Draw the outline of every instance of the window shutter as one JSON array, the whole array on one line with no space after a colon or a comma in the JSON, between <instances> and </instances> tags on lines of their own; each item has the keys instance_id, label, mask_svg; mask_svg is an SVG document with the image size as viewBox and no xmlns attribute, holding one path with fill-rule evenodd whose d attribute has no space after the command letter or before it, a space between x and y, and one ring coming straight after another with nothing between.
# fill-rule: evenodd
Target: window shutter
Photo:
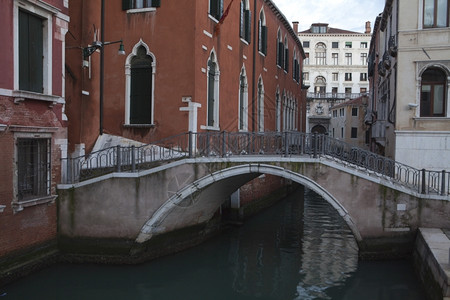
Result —
<instances>
[{"instance_id":1,"label":"window shutter","mask_svg":"<svg viewBox=\"0 0 450 300\"><path fill-rule=\"evenodd\" d=\"M245 40L248 42L250 42L251 38L251 14L250 10L246 10L244 11L245 19Z\"/></svg>"},{"instance_id":2,"label":"window shutter","mask_svg":"<svg viewBox=\"0 0 450 300\"><path fill-rule=\"evenodd\" d=\"M214 1L218 1L218 6L217 19L220 20L221 16L222 18L223 12L223 0L216 0Z\"/></svg>"},{"instance_id":3,"label":"window shutter","mask_svg":"<svg viewBox=\"0 0 450 300\"><path fill-rule=\"evenodd\" d=\"M161 3L161 0L152 0L152 7L160 7Z\"/></svg>"},{"instance_id":4,"label":"window shutter","mask_svg":"<svg viewBox=\"0 0 450 300\"><path fill-rule=\"evenodd\" d=\"M243 3L241 0L240 9L240 36L241 38L245 38L245 25L244 8Z\"/></svg>"},{"instance_id":5,"label":"window shutter","mask_svg":"<svg viewBox=\"0 0 450 300\"><path fill-rule=\"evenodd\" d=\"M265 54L267 54L267 28L266 26L262 26L262 52Z\"/></svg>"},{"instance_id":6,"label":"window shutter","mask_svg":"<svg viewBox=\"0 0 450 300\"><path fill-rule=\"evenodd\" d=\"M284 69L287 73L288 72L289 66L289 52L287 51L289 51L286 47L285 52L285 58Z\"/></svg>"},{"instance_id":7,"label":"window shutter","mask_svg":"<svg viewBox=\"0 0 450 300\"><path fill-rule=\"evenodd\" d=\"M283 65L284 61L284 45L281 41L280 43L279 41L278 46L279 51L278 64L281 67L285 66Z\"/></svg>"},{"instance_id":8,"label":"window shutter","mask_svg":"<svg viewBox=\"0 0 450 300\"><path fill-rule=\"evenodd\" d=\"M133 8L132 4L132 0L122 0L122 10L128 10Z\"/></svg>"}]
</instances>

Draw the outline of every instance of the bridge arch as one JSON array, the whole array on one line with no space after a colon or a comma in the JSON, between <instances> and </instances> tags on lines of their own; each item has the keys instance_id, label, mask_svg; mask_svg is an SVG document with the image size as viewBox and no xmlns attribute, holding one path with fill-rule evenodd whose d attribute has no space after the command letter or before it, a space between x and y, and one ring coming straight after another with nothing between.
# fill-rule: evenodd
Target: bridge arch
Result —
<instances>
[{"instance_id":1,"label":"bridge arch","mask_svg":"<svg viewBox=\"0 0 450 300\"><path fill-rule=\"evenodd\" d=\"M167 200L151 217L143 226L135 242L142 243L151 239L154 235L171 231L166 229L165 223L168 219L169 215L187 199L192 199L195 195L199 195L208 187L216 183L235 177L243 177L245 183L250 179L255 178L262 174L267 174L282 177L291 180L304 186L312 190L321 196L329 203L333 206L348 225L358 243L363 239L354 221L347 211L334 196L323 187L308 177L285 168L268 164L245 164L231 167L214 172L197 180L181 189ZM239 186L235 186L235 190L244 184L241 182ZM194 224L182 224L185 226L196 225ZM212 216L212 212L209 217L203 220L209 219ZM254 177L247 177L250 173ZM217 206L214 210L216 212Z\"/></svg>"}]
</instances>

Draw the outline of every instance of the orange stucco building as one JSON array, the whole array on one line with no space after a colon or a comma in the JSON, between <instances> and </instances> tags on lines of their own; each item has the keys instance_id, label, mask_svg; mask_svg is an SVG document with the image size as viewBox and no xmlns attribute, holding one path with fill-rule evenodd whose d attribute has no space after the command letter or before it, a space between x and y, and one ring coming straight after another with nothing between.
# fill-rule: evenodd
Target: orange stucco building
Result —
<instances>
[{"instance_id":1,"label":"orange stucco building","mask_svg":"<svg viewBox=\"0 0 450 300\"><path fill-rule=\"evenodd\" d=\"M69 122L69 153L75 155L82 149L89 153L100 134L106 133L131 139L146 143L187 131L274 131L295 130L304 131L305 117L304 91L302 87L301 73L304 52L295 31L271 0L158 0L113 0L103 1L71 0L70 5L70 23L69 32L66 36L66 110ZM120 39L123 43L125 55L118 55Z\"/></svg>"}]
</instances>

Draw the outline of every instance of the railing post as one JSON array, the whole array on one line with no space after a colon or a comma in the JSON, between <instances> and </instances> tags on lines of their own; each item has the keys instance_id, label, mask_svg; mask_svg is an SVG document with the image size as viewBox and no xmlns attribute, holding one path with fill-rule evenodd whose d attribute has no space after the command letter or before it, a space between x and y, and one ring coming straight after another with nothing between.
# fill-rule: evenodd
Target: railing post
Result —
<instances>
[{"instance_id":1,"label":"railing post","mask_svg":"<svg viewBox=\"0 0 450 300\"><path fill-rule=\"evenodd\" d=\"M131 171L134 173L136 170L135 152L135 147L133 144L131 147Z\"/></svg>"},{"instance_id":2,"label":"railing post","mask_svg":"<svg viewBox=\"0 0 450 300\"><path fill-rule=\"evenodd\" d=\"M313 139L312 143L313 149L313 158L317 158L317 135L315 132L312 137Z\"/></svg>"},{"instance_id":3,"label":"railing post","mask_svg":"<svg viewBox=\"0 0 450 300\"><path fill-rule=\"evenodd\" d=\"M226 155L226 131L223 131L222 134L222 157L225 157Z\"/></svg>"},{"instance_id":4,"label":"railing post","mask_svg":"<svg viewBox=\"0 0 450 300\"><path fill-rule=\"evenodd\" d=\"M285 157L288 157L289 152L288 139L288 133L286 130L284 133L284 147Z\"/></svg>"},{"instance_id":5,"label":"railing post","mask_svg":"<svg viewBox=\"0 0 450 300\"><path fill-rule=\"evenodd\" d=\"M189 131L188 136L188 152L189 158L192 158L193 150L193 132L191 131Z\"/></svg>"},{"instance_id":6,"label":"railing post","mask_svg":"<svg viewBox=\"0 0 450 300\"><path fill-rule=\"evenodd\" d=\"M442 170L441 183L441 195L445 195L446 194L445 189L445 180L446 174L445 170Z\"/></svg>"},{"instance_id":7,"label":"railing post","mask_svg":"<svg viewBox=\"0 0 450 300\"><path fill-rule=\"evenodd\" d=\"M251 152L251 145L250 138L251 140L250 136L250 132L247 132L247 139L248 153L250 156Z\"/></svg>"},{"instance_id":8,"label":"railing post","mask_svg":"<svg viewBox=\"0 0 450 300\"><path fill-rule=\"evenodd\" d=\"M422 173L421 171L422 176L421 180L422 184L421 193L424 194L425 194L426 190L425 189L426 178L424 177L426 176L425 173L426 175L425 171L427 170L423 169L422 168Z\"/></svg>"},{"instance_id":9,"label":"railing post","mask_svg":"<svg viewBox=\"0 0 450 300\"><path fill-rule=\"evenodd\" d=\"M117 172L121 172L121 156L120 145L117 145L116 148L116 154L117 166L116 170Z\"/></svg>"},{"instance_id":10,"label":"railing post","mask_svg":"<svg viewBox=\"0 0 450 300\"><path fill-rule=\"evenodd\" d=\"M209 157L209 153L210 155L209 150L209 131L207 131L206 134L206 157Z\"/></svg>"}]
</instances>

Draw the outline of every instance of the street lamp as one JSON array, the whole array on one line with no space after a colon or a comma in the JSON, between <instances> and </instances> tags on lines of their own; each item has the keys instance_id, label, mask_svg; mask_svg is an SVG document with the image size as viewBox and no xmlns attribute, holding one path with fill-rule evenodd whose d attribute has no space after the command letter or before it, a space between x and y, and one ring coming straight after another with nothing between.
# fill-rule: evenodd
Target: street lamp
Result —
<instances>
[{"instance_id":1,"label":"street lamp","mask_svg":"<svg viewBox=\"0 0 450 300\"><path fill-rule=\"evenodd\" d=\"M103 43L100 41L94 41L92 45L85 48L83 48L83 59L85 60L97 50L99 49L102 50L104 46L108 46L107 45L120 43L118 53L120 55L125 55L124 45L122 40L118 40L118 41L109 42L105 42Z\"/></svg>"}]
</instances>

